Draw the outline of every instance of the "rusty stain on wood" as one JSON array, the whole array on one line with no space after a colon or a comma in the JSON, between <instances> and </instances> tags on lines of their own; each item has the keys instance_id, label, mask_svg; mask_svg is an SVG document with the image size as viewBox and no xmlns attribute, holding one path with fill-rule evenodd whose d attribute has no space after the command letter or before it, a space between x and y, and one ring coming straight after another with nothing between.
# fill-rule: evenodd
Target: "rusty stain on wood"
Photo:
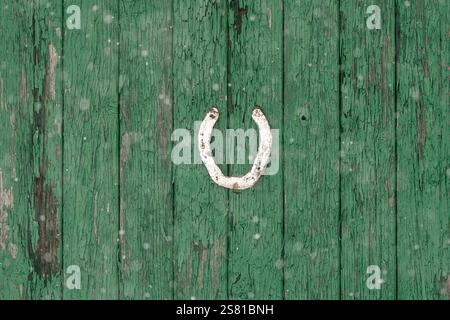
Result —
<instances>
[{"instance_id":1,"label":"rusty stain on wood","mask_svg":"<svg viewBox=\"0 0 450 320\"><path fill-rule=\"evenodd\" d=\"M243 20L243 16L245 16L247 12L247 7L240 7L240 3L239 5L240 0L232 0L232 4L234 12L234 17L235 21L234 21L238 36L241 33Z\"/></svg>"},{"instance_id":2,"label":"rusty stain on wood","mask_svg":"<svg viewBox=\"0 0 450 320\"><path fill-rule=\"evenodd\" d=\"M60 241L59 224L57 210L58 205L57 200L53 193L53 187L46 184L45 177L42 175L35 179L35 192L34 199L35 217L38 227L38 238L36 248L32 249L31 231L28 232L28 237L29 253L35 269L39 276L44 279L48 278L57 273L59 267L58 263L57 252Z\"/></svg>"},{"instance_id":3,"label":"rusty stain on wood","mask_svg":"<svg viewBox=\"0 0 450 320\"><path fill-rule=\"evenodd\" d=\"M221 260L225 257L226 257L226 251L225 244L226 238L221 238L214 240L211 256L212 255L210 262L211 266L211 278L212 288L216 290L217 289L219 288L219 280L220 282L219 275L220 277L219 272Z\"/></svg>"}]
</instances>

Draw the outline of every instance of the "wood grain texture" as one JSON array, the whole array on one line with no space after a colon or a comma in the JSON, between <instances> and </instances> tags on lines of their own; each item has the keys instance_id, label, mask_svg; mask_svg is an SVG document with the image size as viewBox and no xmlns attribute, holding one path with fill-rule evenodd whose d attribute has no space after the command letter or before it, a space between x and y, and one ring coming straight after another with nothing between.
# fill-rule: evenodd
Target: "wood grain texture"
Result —
<instances>
[{"instance_id":1,"label":"wood grain texture","mask_svg":"<svg viewBox=\"0 0 450 320\"><path fill-rule=\"evenodd\" d=\"M339 100L338 87L339 83L338 30L338 1L312 1L285 1L285 20L284 35L285 65L284 69L285 83L284 137L285 239L285 298L290 299L338 299L340 283L339 270Z\"/></svg>"},{"instance_id":2,"label":"wood grain texture","mask_svg":"<svg viewBox=\"0 0 450 320\"><path fill-rule=\"evenodd\" d=\"M450 245L449 150L449 85L448 78L449 46L448 1L412 1L398 4L398 84L398 127L397 132L398 142L398 241L397 245L398 259L398 299L448 299L450 295Z\"/></svg>"},{"instance_id":3,"label":"wood grain texture","mask_svg":"<svg viewBox=\"0 0 450 320\"><path fill-rule=\"evenodd\" d=\"M216 186L210 179L204 164L185 164L175 166L174 173L174 263L174 296L178 299L184 298L215 299L227 297L227 263L226 259L227 245L227 190ZM174 59L174 129L187 129L190 133L191 139L188 143L192 150L191 163L198 152L193 145L197 138L194 132L194 121L201 121L213 104L219 109L220 115L216 128L224 129L227 117L226 104L227 40L226 25L227 21L226 2L203 0L189 1L174 0L174 33L173 37Z\"/></svg>"},{"instance_id":4,"label":"wood grain texture","mask_svg":"<svg viewBox=\"0 0 450 320\"><path fill-rule=\"evenodd\" d=\"M173 91L172 82L172 1L160 0L150 2L145 0L120 0L121 37L120 42L120 75L119 86L121 119L120 184L120 201L121 259L121 298L132 299L171 299L173 295L172 279L173 273L172 241L173 237L173 220L171 162L171 147Z\"/></svg>"},{"instance_id":5,"label":"wood grain texture","mask_svg":"<svg viewBox=\"0 0 450 320\"><path fill-rule=\"evenodd\" d=\"M81 272L81 290L64 290L64 298L103 299L118 299L119 226L119 165L118 78L118 44L119 40L118 17L118 1L83 0L83 1L64 1L64 8L76 3L81 9L82 24L80 30L64 30L64 178L64 204L63 231L64 271L70 265L79 265Z\"/></svg>"},{"instance_id":6,"label":"wood grain texture","mask_svg":"<svg viewBox=\"0 0 450 320\"><path fill-rule=\"evenodd\" d=\"M392 299L396 297L396 225L395 196L396 168L395 145L395 29L395 10L394 1L380 1L376 4L381 8L381 29L369 30L365 23L369 16L366 12L372 1L363 1L346 0L341 2L340 50L342 67L341 84L341 157L341 249L342 299ZM366 281L371 273L367 274L368 266L378 266L381 270L382 282L379 289L369 290Z\"/></svg>"},{"instance_id":7,"label":"wood grain texture","mask_svg":"<svg viewBox=\"0 0 450 320\"><path fill-rule=\"evenodd\" d=\"M0 12L0 31L4 36L3 43L0 47L0 129L2 133L0 148L0 285L0 298L5 299L17 299L31 296L31 288L35 287L34 282L28 282L27 278L29 273L34 273L28 251L27 233L28 225L33 226L33 235L37 234L34 222L33 209L28 200L32 195L32 188L31 179L24 178L33 174L30 155L31 141L30 135L33 130L33 103L32 92L34 67L33 62L33 5L24 1L18 3L12 0L3 2Z\"/></svg>"},{"instance_id":8,"label":"wood grain texture","mask_svg":"<svg viewBox=\"0 0 450 320\"><path fill-rule=\"evenodd\" d=\"M2 43L2 59L0 81L0 103L2 131L6 133L2 139L0 165L0 260L2 264L0 275L0 296L15 299L19 298L38 299L59 299L61 295L61 258L60 235L61 200L61 105L61 68L58 62L61 45L59 33L61 22L60 7L55 9L35 1L6 1L2 3L1 29L6 38L5 47Z\"/></svg>"},{"instance_id":9,"label":"wood grain texture","mask_svg":"<svg viewBox=\"0 0 450 320\"><path fill-rule=\"evenodd\" d=\"M0 239L0 299L446 299L450 299L449 29L447 0L323 0L167 0L3 0L0 5ZM228 175L241 175L248 171L252 161L249 145L245 146L247 164L227 163L226 129L257 129L250 115L254 105L260 105L273 129L279 129L279 171L274 175L263 177L253 189L238 192L218 187L210 178L198 155L196 134L200 122L213 105L220 111L212 146L221 139L226 149L214 151L217 160L222 153L221 170ZM370 4L381 8L381 30L369 30L366 25ZM367 288L367 266L381 267L381 290ZM70 29L66 24L70 4L81 7L81 30ZM67 288L68 266L80 266L81 289ZM172 160L186 155L187 163L175 164Z\"/></svg>"},{"instance_id":10,"label":"wood grain texture","mask_svg":"<svg viewBox=\"0 0 450 320\"><path fill-rule=\"evenodd\" d=\"M229 61L228 128L245 130L257 128L251 116L255 105L260 106L267 118L272 129L281 129L283 112L282 69L283 58L282 54L283 20L283 3L278 0L263 0L259 1L229 1ZM283 239L283 200L282 167L275 176L263 176L254 188L240 192L229 190L230 226L229 269L229 298L234 299L279 299L283 297L283 259L282 255ZM250 168L256 155L250 153L247 139L247 145L241 146L246 149L245 165L236 164L236 159L229 166L229 176L243 176ZM281 138L277 135L272 143L280 148ZM237 150L227 150L227 152L237 153Z\"/></svg>"}]
</instances>

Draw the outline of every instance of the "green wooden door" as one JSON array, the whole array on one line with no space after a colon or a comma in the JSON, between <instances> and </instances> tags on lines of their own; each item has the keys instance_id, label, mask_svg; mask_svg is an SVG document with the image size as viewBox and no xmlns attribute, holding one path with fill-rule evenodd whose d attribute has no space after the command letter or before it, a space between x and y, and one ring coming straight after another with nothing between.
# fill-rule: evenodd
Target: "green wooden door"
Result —
<instances>
[{"instance_id":1,"label":"green wooden door","mask_svg":"<svg viewBox=\"0 0 450 320\"><path fill-rule=\"evenodd\" d=\"M449 37L448 0L256 0L4 0L0 5L0 132L0 299L448 299L450 295L450 248ZM225 147L214 151L223 174L236 177L247 173L253 161L251 133L257 131L251 115L255 105L261 106L273 131L271 174L263 177L253 188L241 191L222 188L213 182L199 158L197 148L198 125L213 105L220 111L214 143ZM226 135L234 129L245 133L243 145ZM232 145L240 146L245 161L240 163Z\"/></svg>"}]
</instances>

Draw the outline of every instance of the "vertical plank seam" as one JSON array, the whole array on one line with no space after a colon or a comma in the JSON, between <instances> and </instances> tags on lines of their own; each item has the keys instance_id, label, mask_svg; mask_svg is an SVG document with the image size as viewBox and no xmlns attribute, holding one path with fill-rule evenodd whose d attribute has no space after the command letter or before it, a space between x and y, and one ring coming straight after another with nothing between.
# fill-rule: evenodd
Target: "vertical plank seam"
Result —
<instances>
[{"instance_id":1,"label":"vertical plank seam","mask_svg":"<svg viewBox=\"0 0 450 320\"><path fill-rule=\"evenodd\" d=\"M125 227L122 224L122 217L121 194L121 161L120 157L121 151L121 106L120 81L120 54L121 52L120 41L122 37L120 23L120 0L116 0L117 15L118 27L118 38L117 40L119 44L117 47L117 73L116 78L117 112L117 133L116 137L117 159L117 178L118 186L117 190L118 200L118 217L117 234L120 234L120 230ZM119 241L117 245L118 246L117 275L118 284L117 289L117 294L118 300L122 300L121 293L121 285L123 285L122 264L122 259L123 241Z\"/></svg>"},{"instance_id":2,"label":"vertical plank seam","mask_svg":"<svg viewBox=\"0 0 450 320\"><path fill-rule=\"evenodd\" d=\"M282 66L281 89L281 102L282 106L281 127L281 156L281 166L282 204L282 217L281 240L282 244L281 253L281 257L282 261L286 261L285 251L286 241L285 243L286 236L286 232L285 221L286 221L285 202L285 154L284 150L285 146L284 132L285 114L285 31L285 4L284 0L281 1L282 9L282 13L281 42L282 40L281 48L282 52L281 54ZM283 263L282 274L282 291L281 296L283 300L286 300L285 275L285 263Z\"/></svg>"},{"instance_id":3,"label":"vertical plank seam","mask_svg":"<svg viewBox=\"0 0 450 320\"><path fill-rule=\"evenodd\" d=\"M230 128L230 110L232 110L232 87L228 84L231 84L231 57L230 28L230 24L229 13L231 9L231 1L228 1L225 8L226 12L226 40L225 38L227 44L226 49L226 84L227 108L226 129ZM227 192L226 219L226 246L225 250L226 262L226 298L229 299L231 289L229 285L230 263L230 258L231 226L232 219L231 218L231 209L230 204L231 192L228 188ZM231 165L226 163L227 176L230 176L231 172Z\"/></svg>"},{"instance_id":4,"label":"vertical plank seam","mask_svg":"<svg viewBox=\"0 0 450 320\"><path fill-rule=\"evenodd\" d=\"M175 270L176 266L175 261L175 183L174 179L175 175L175 167L173 162L171 159L171 171L170 175L172 188L171 186L172 198L171 197L172 216L172 228L171 232L172 240L171 246L172 254L171 252L172 270L172 281L171 285L172 289L172 300L175 300ZM175 77L174 71L175 51L174 39L175 23L175 7L175 0L171 0L171 23L172 27L171 32L171 79L171 94L172 98L171 100L172 104L171 106L172 110L171 125L173 131L175 124L175 91L174 87L175 83L174 79ZM173 150L174 142L170 139L171 150Z\"/></svg>"},{"instance_id":5,"label":"vertical plank seam","mask_svg":"<svg viewBox=\"0 0 450 320\"><path fill-rule=\"evenodd\" d=\"M341 43L342 24L341 9L341 0L338 0L338 7L337 5L338 13L338 43L337 47L338 51L338 110L339 108L338 117L339 132L338 143L338 158L339 168L338 181L339 179L338 187L338 191L339 195L338 204L339 211L338 216L338 226L339 232L338 236L339 248L339 259L338 263L339 271L339 300L343 299L342 298L342 231L342 204L341 206L342 199L342 164L341 153L342 135L343 131L341 115L342 113L342 88L341 90L343 75L342 66Z\"/></svg>"},{"instance_id":6,"label":"vertical plank seam","mask_svg":"<svg viewBox=\"0 0 450 320\"><path fill-rule=\"evenodd\" d=\"M171 179L172 203L172 226L171 235L172 239L171 246L172 276L172 300L175 300L175 241L175 188L174 173L175 169L173 161L171 161L171 171L170 175ZM171 32L171 72L171 94L172 98L171 100L172 104L171 106L172 110L171 125L173 131L175 124L174 118L175 112L175 92L174 87L175 83L174 78L174 64L175 58L174 47L175 49L174 40L175 21L174 6L174 1L176 0L171 0L171 23L172 27ZM175 142L170 139L171 150L172 150Z\"/></svg>"},{"instance_id":7,"label":"vertical plank seam","mask_svg":"<svg viewBox=\"0 0 450 320\"><path fill-rule=\"evenodd\" d=\"M394 39L395 53L394 88L394 111L395 115L394 120L394 138L395 142L394 147L395 169L394 190L395 202L394 206L395 216L395 249L396 253L395 258L395 299L398 300L398 232L398 218L399 220L398 211L398 142L397 138L398 116L398 70L399 54L400 36L399 13L399 9L398 5L396 1L394 1Z\"/></svg>"},{"instance_id":8,"label":"vertical plank seam","mask_svg":"<svg viewBox=\"0 0 450 320\"><path fill-rule=\"evenodd\" d=\"M32 2L33 13L32 14L32 43L33 47L32 52L32 64L33 68L32 69L32 91L33 89L32 96L32 113L34 112L34 108L35 98L34 92L36 87L36 79L35 81L36 73L36 69L35 71L37 61L36 56L37 55L36 50L36 4L34 0ZM33 152L35 140L31 138L31 145L30 147L31 151L31 155L29 159L30 163L30 167L33 168L33 174L34 176L34 170L33 166L34 156ZM32 265L33 263L33 256L29 253L33 253L32 243L30 241L27 245L32 246L28 248L29 258ZM34 300L33 297L33 286L31 283L30 288L30 300ZM30 230L30 220L32 220L30 216L27 216L28 224L28 230ZM32 178L33 181L33 176Z\"/></svg>"},{"instance_id":9,"label":"vertical plank seam","mask_svg":"<svg viewBox=\"0 0 450 320\"><path fill-rule=\"evenodd\" d=\"M65 104L65 91L64 68L64 53L65 31L65 26L64 19L65 15L64 6L64 1L61 1L61 53L60 57L61 67L61 76L60 78L61 84L61 147L61 204L60 219L61 223L60 225L61 235L60 239L61 243L61 282L61 300L64 300L64 274L65 276L64 268L65 264L64 257L64 195L64 157L65 153L64 134Z\"/></svg>"}]
</instances>

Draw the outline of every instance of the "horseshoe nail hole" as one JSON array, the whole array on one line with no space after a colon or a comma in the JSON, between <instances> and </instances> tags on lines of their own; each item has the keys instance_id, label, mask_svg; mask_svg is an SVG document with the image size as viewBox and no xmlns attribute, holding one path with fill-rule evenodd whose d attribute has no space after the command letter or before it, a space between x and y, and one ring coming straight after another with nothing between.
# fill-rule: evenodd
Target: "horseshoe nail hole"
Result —
<instances>
[{"instance_id":1,"label":"horseshoe nail hole","mask_svg":"<svg viewBox=\"0 0 450 320\"><path fill-rule=\"evenodd\" d=\"M297 115L299 117L300 121L302 124L306 124L309 119L309 111L307 107L303 107L299 109L298 108Z\"/></svg>"}]
</instances>

